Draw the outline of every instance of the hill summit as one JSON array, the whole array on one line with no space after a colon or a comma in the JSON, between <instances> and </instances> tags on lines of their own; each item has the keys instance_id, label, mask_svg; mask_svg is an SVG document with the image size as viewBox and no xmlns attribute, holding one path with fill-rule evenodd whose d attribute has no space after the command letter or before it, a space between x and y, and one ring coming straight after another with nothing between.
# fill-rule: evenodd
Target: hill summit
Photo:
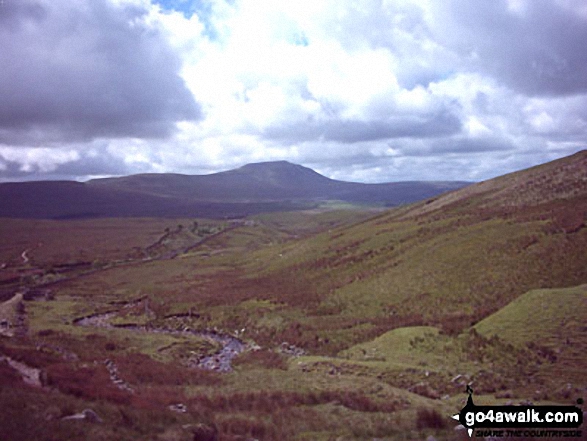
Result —
<instances>
[{"instance_id":1,"label":"hill summit","mask_svg":"<svg viewBox=\"0 0 587 441\"><path fill-rule=\"evenodd\" d=\"M272 162L264 162L248 164L234 170L231 170L223 173L242 177L246 176L263 182L269 185L289 186L295 183L307 185L313 183L326 183L334 181L324 176L309 168L286 161L274 161Z\"/></svg>"},{"instance_id":2,"label":"hill summit","mask_svg":"<svg viewBox=\"0 0 587 441\"><path fill-rule=\"evenodd\" d=\"M144 174L91 180L85 183L54 181L0 184L0 216L32 218L124 217L209 217L213 218L240 217L261 212L284 211L314 208L327 201L341 201L353 204L384 206L388 207L417 201L468 185L468 182L403 182L379 184L365 184L334 180L320 174L309 168L285 161L248 164L236 169L205 175L161 174Z\"/></svg>"}]
</instances>

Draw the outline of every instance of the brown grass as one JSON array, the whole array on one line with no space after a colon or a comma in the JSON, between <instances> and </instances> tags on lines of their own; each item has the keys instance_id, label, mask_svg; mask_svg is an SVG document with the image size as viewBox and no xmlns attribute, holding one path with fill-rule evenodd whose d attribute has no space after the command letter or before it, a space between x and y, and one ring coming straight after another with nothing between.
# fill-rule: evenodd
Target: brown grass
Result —
<instances>
[{"instance_id":1,"label":"brown grass","mask_svg":"<svg viewBox=\"0 0 587 441\"><path fill-rule=\"evenodd\" d=\"M154 360L145 354L137 353L133 353L123 356L116 356L114 359L119 370L121 377L131 384L146 386L217 386L223 383L222 377L217 373L200 369L188 369L175 363L164 363Z\"/></svg>"},{"instance_id":2,"label":"brown grass","mask_svg":"<svg viewBox=\"0 0 587 441\"><path fill-rule=\"evenodd\" d=\"M250 365L260 367L267 369L272 369L287 370L288 368L287 360L284 356L273 351L265 350L259 350L257 351L252 351L244 352L234 359L233 364L236 367L243 365Z\"/></svg>"},{"instance_id":3,"label":"brown grass","mask_svg":"<svg viewBox=\"0 0 587 441\"><path fill-rule=\"evenodd\" d=\"M72 363L68 364L55 364L48 366L46 370L47 378L47 384L58 389L63 392L80 398L105 400L116 403L123 404L130 404L130 393L117 388L111 381L108 372L104 366L99 364L95 365L82 364L82 365Z\"/></svg>"},{"instance_id":4,"label":"brown grass","mask_svg":"<svg viewBox=\"0 0 587 441\"><path fill-rule=\"evenodd\" d=\"M424 429L428 428L437 429L443 429L447 426L447 422L445 418L438 411L434 409L424 408L420 408L417 410L416 421L416 427L419 429Z\"/></svg>"}]
</instances>

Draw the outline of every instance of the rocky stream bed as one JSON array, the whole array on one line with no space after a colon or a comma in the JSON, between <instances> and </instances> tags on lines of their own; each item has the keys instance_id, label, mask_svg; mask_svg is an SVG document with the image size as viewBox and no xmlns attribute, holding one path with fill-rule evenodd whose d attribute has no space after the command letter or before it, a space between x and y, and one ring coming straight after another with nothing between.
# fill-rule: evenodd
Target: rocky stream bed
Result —
<instances>
[{"instance_id":1,"label":"rocky stream bed","mask_svg":"<svg viewBox=\"0 0 587 441\"><path fill-rule=\"evenodd\" d=\"M221 372L229 372L232 370L231 361L238 355L253 346L231 335L212 330L196 330L187 327L181 330L167 329L169 328L129 324L119 325L112 324L110 321L117 316L117 311L112 311L92 315L80 318L74 321L75 325L82 326L123 329L144 333L165 334L186 337L195 337L206 340L220 345L221 349L213 354L205 356L195 356L189 359L188 366L193 367Z\"/></svg>"}]
</instances>

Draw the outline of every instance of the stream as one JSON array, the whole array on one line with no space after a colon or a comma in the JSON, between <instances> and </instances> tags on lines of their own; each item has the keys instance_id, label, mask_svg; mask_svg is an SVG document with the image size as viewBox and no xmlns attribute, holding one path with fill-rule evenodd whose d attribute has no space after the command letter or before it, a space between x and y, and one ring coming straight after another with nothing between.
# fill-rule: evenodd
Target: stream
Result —
<instances>
[{"instance_id":1,"label":"stream","mask_svg":"<svg viewBox=\"0 0 587 441\"><path fill-rule=\"evenodd\" d=\"M160 333L181 336L193 336L205 339L219 344L223 347L214 354L197 358L190 359L189 366L209 370L221 372L228 372L232 371L231 360L247 349L248 345L241 340L233 336L213 331L200 331L187 328L183 330L172 330L164 328L155 328L138 325L113 325L109 321L117 315L117 311L113 311L93 315L74 320L74 324L81 326L124 329L147 333Z\"/></svg>"}]
</instances>

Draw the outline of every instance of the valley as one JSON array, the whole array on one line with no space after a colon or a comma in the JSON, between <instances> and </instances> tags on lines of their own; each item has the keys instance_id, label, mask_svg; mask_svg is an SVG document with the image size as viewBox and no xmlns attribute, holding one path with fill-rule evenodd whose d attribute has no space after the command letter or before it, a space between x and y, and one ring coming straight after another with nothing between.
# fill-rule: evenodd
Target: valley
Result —
<instances>
[{"instance_id":1,"label":"valley","mask_svg":"<svg viewBox=\"0 0 587 441\"><path fill-rule=\"evenodd\" d=\"M587 396L587 173L587 152L570 157L390 209L329 201L294 211L255 212L239 219L190 217L92 217L85 219L1 219L0 224L0 407L0 439L23 440L85 439L214 440L427 440L469 439L450 417L465 405L467 384L475 390L475 403L538 403L571 404ZM146 183L142 181L141 194L161 195ZM38 382L31 382L27 372L38 373Z\"/></svg>"}]
</instances>

